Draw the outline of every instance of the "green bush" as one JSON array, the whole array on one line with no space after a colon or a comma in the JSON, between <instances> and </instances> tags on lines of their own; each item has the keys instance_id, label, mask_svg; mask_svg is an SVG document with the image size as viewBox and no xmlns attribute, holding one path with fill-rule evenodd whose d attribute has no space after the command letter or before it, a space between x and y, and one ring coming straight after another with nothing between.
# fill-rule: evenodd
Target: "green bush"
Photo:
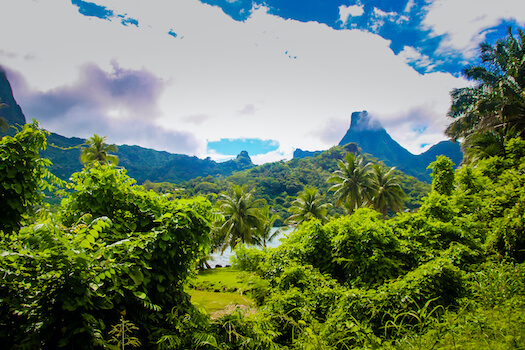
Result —
<instances>
[{"instance_id":1,"label":"green bush","mask_svg":"<svg viewBox=\"0 0 525 350\"><path fill-rule=\"evenodd\" d=\"M362 328L371 328L377 337L384 335L387 330L385 326L390 322L395 321L401 315L418 315L423 311L427 312L428 308L439 308L443 311L448 307L457 305L459 300L465 293L465 287L462 272L447 259L439 258L425 264L403 276L395 280L388 282L376 289L363 290L359 289L352 289L343 293L339 301L330 312L326 324L326 328L324 332L337 334L344 338L349 333L353 333L352 329L356 323ZM405 319L405 322L417 323L417 317ZM334 338L333 343L342 340ZM432 313L433 317L437 317L438 313ZM345 322L340 320L350 320Z\"/></svg>"},{"instance_id":2,"label":"green bush","mask_svg":"<svg viewBox=\"0 0 525 350\"><path fill-rule=\"evenodd\" d=\"M43 178L50 175L46 167L51 165L50 161L39 158L39 151L46 148L46 138L47 132L39 128L38 123L34 120L32 124L27 124L14 136L4 136L0 141L0 231L9 232L18 230L23 219L28 217L34 205L38 204L42 198Z\"/></svg>"},{"instance_id":3,"label":"green bush","mask_svg":"<svg viewBox=\"0 0 525 350\"><path fill-rule=\"evenodd\" d=\"M267 255L266 251L256 247L248 247L243 244L238 244L234 250L234 254L230 257L230 261L233 267L240 269L240 270L256 272L260 271L260 266L264 261Z\"/></svg>"},{"instance_id":4,"label":"green bush","mask_svg":"<svg viewBox=\"0 0 525 350\"><path fill-rule=\"evenodd\" d=\"M380 214L370 209L359 209L352 215L333 220L326 225L326 230L332 238L333 256L339 268L333 273L338 279L352 286L375 287L390 279L398 277L403 271L402 246L390 227L381 219Z\"/></svg>"},{"instance_id":5,"label":"green bush","mask_svg":"<svg viewBox=\"0 0 525 350\"><path fill-rule=\"evenodd\" d=\"M126 312L125 320L138 328L136 335L144 348L151 347L164 336L177 337L182 345L194 342L186 318L197 320L199 316L183 289L184 282L208 248L210 226L211 204L202 198L172 201L143 192L140 187L130 186L131 181L119 170L113 167L97 167L76 176L77 191L64 201L63 216L69 224L65 225L51 217L37 224L23 227L18 233L2 234L0 261L4 277L0 284L0 339L9 348L16 346L39 348L44 345L49 348L68 347L82 349L108 346L111 327L121 322L121 312ZM99 203L92 208L78 202L84 199ZM109 197L90 198L90 192L101 196L102 192ZM98 218L94 215L105 213L112 218L105 216ZM111 186L109 179L118 179ZM134 209L140 210L140 214L135 215Z\"/></svg>"}]
</instances>

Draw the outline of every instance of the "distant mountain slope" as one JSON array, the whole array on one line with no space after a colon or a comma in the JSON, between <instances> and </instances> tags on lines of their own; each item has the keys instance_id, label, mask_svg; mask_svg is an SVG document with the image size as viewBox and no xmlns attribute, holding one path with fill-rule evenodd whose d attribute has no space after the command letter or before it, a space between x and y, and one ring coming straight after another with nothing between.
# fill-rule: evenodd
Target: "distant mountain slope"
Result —
<instances>
[{"instance_id":1,"label":"distant mountain slope","mask_svg":"<svg viewBox=\"0 0 525 350\"><path fill-rule=\"evenodd\" d=\"M248 169L254 166L247 152L243 151L235 159L220 163L214 161L210 159L200 159L196 157L153 150L137 146L119 145L116 154L119 158L119 166L126 168L128 175L136 180L140 184L147 180L154 182L170 182L179 183L199 176L204 177L209 176L228 176L237 171ZM81 170L83 166L80 160L80 145L84 144L85 140L78 138L69 138L53 133L48 138L48 148L42 152L42 156L50 159L53 164L51 168L52 173L63 179L67 179L73 173Z\"/></svg>"},{"instance_id":2,"label":"distant mountain slope","mask_svg":"<svg viewBox=\"0 0 525 350\"><path fill-rule=\"evenodd\" d=\"M205 177L209 175L214 176L228 176L237 171L248 169L254 166L247 152L243 151L235 159L220 163L214 161L210 159L200 159L196 157L153 150L137 146L119 145L116 154L119 158L119 165L126 168L129 176L137 180L139 184L147 180L154 182L170 182L179 183L200 176ZM80 155L80 147L86 140L75 137L65 137L52 132L48 138L48 148L40 153L44 157L49 158L52 162L51 172L62 179L68 179L72 173L80 171L83 167L79 159ZM0 67L0 100L8 106L0 109L0 116L6 119L10 126L23 125L27 122L20 106L16 103L11 87L4 70ZM14 135L15 130L11 128L5 133L0 133L0 137L5 134Z\"/></svg>"},{"instance_id":3,"label":"distant mountain slope","mask_svg":"<svg viewBox=\"0 0 525 350\"><path fill-rule=\"evenodd\" d=\"M242 185L255 189L256 198L263 198L272 208L272 212L277 213L284 219L290 215L288 209L299 193L307 187L314 187L322 194L324 203L335 203L334 191L329 190L333 183L326 182L331 174L338 169L338 162L345 159L346 154L350 152L356 154L361 153L356 143L349 143L343 146L335 146L314 156L263 164L244 171L237 172L227 178L216 178L194 179L182 185L190 196L195 195L207 195L226 191L231 183ZM427 195L430 190L430 185L396 170L396 174L398 175L403 189L406 195L405 208L411 210L419 207L423 196ZM344 213L341 208L332 208L330 211L331 215ZM375 161L365 155L366 161ZM283 224L281 219L278 224Z\"/></svg>"},{"instance_id":4,"label":"distant mountain slope","mask_svg":"<svg viewBox=\"0 0 525 350\"><path fill-rule=\"evenodd\" d=\"M4 117L10 126L20 125L24 125L26 121L25 117L20 107L16 102L13 96L12 90L4 70L0 65L0 102L6 105L4 108L0 108L0 117Z\"/></svg>"},{"instance_id":5,"label":"distant mountain slope","mask_svg":"<svg viewBox=\"0 0 525 350\"><path fill-rule=\"evenodd\" d=\"M413 176L422 181L431 182L430 172L427 168L430 163L435 160L437 155L444 155L448 157L457 165L461 163L463 156L459 144L449 141L443 141L435 145L425 152L419 155L414 155L397 143L378 122L371 119L366 111L352 113L350 128L339 143L339 145L345 145L349 143L356 143L361 149L363 153L367 153L381 160L388 166L394 166L406 174ZM310 156L318 152L312 152L297 150L294 153L294 157L301 158L305 156Z\"/></svg>"}]
</instances>

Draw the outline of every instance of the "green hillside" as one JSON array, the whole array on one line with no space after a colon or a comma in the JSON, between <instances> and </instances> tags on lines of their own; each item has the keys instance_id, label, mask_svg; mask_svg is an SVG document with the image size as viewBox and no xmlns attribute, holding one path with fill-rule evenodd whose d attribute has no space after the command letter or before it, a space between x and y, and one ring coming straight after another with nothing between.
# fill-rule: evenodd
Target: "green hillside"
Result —
<instances>
[{"instance_id":1,"label":"green hillside","mask_svg":"<svg viewBox=\"0 0 525 350\"><path fill-rule=\"evenodd\" d=\"M244 185L251 189L255 189L255 197L265 199L272 209L284 219L290 215L287 210L300 192L307 187L316 187L324 198L324 202L335 203L334 193L329 191L330 185L327 181L329 177L337 168L337 163L345 158L347 153L361 153L359 147L353 143L343 146L335 146L315 156L301 159L295 158L287 162L283 161L265 164L243 171L237 172L227 178L199 177L181 184L187 196L218 194L225 191L231 184ZM397 170L397 174L401 179L402 187L406 195L405 208L411 210L419 207L422 197L430 192L430 185L420 181ZM332 215L341 214L343 210L334 208L331 211ZM376 158L366 157L367 161L378 162Z\"/></svg>"},{"instance_id":2,"label":"green hillside","mask_svg":"<svg viewBox=\"0 0 525 350\"><path fill-rule=\"evenodd\" d=\"M350 126L346 133L339 143L340 146L350 143L357 143L364 153L372 155L382 161L388 166L394 166L405 173L428 183L431 181L430 172L426 167L440 155L444 155L451 159L457 166L462 162L463 156L459 143L450 141L443 141L433 146L424 153L417 155L411 153L394 140L380 124L379 122L371 118L366 111L352 113ZM294 157L301 158L312 156L320 153L320 151L313 152L305 151L299 149L294 152Z\"/></svg>"}]
</instances>

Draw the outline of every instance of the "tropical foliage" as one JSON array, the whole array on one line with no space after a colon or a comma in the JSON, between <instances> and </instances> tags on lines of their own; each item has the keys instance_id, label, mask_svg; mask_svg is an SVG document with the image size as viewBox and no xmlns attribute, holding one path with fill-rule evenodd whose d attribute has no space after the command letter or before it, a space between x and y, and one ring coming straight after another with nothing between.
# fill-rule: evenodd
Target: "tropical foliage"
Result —
<instances>
[{"instance_id":1,"label":"tropical foliage","mask_svg":"<svg viewBox=\"0 0 525 350\"><path fill-rule=\"evenodd\" d=\"M86 349L101 347L111 348L111 339L116 326L127 324L129 329L136 329L132 335L145 347L172 342L192 344L193 339L180 332L191 326L179 317L199 318L183 289L183 283L207 248L211 206L207 201L198 198L190 201L169 201L152 193L145 192L125 175L125 171L112 166L95 165L74 176L73 188L74 192L66 198L60 214L43 216L37 224L25 225L18 231L2 230L0 234L1 264L4 277L0 285L1 312L0 335L4 347L51 348L64 347Z\"/></svg>"},{"instance_id":2,"label":"tropical foliage","mask_svg":"<svg viewBox=\"0 0 525 350\"><path fill-rule=\"evenodd\" d=\"M80 159L82 163L89 163L97 162L100 164L107 164L109 163L118 164L118 157L115 155L108 152L116 152L117 150L116 145L110 145L106 144L106 136L102 137L96 134L94 134L91 138L87 139L85 143L85 147L82 148Z\"/></svg>"},{"instance_id":3,"label":"tropical foliage","mask_svg":"<svg viewBox=\"0 0 525 350\"><path fill-rule=\"evenodd\" d=\"M17 231L23 219L27 219L33 208L42 198L41 190L50 185L42 180L50 175L46 167L50 162L39 157L39 151L46 148L46 132L39 128L39 124L35 121L31 124L26 124L14 137L4 136L0 142L0 230L6 232Z\"/></svg>"},{"instance_id":4,"label":"tropical foliage","mask_svg":"<svg viewBox=\"0 0 525 350\"><path fill-rule=\"evenodd\" d=\"M525 33L522 29L518 29L516 37L512 32L513 29L509 28L507 37L500 39L493 45L486 43L482 44L480 48L481 65L469 66L463 70L463 74L466 78L475 82L475 86L457 89L452 92L452 105L448 114L453 120L446 130L447 135L455 139L462 138L468 150L471 143L476 144L479 140L478 134L490 135L507 139L522 135L525 128L525 96L523 92L525 88ZM472 158L472 153L466 155Z\"/></svg>"},{"instance_id":5,"label":"tropical foliage","mask_svg":"<svg viewBox=\"0 0 525 350\"><path fill-rule=\"evenodd\" d=\"M301 192L296 200L292 204L289 210L292 214L287 220L288 223L298 224L311 219L318 219L322 221L328 221L327 214L330 203L321 204L321 197L319 194L317 189L309 187L311 188L306 188Z\"/></svg>"},{"instance_id":6,"label":"tropical foliage","mask_svg":"<svg viewBox=\"0 0 525 350\"><path fill-rule=\"evenodd\" d=\"M239 243L254 243L257 235L262 225L263 218L260 208L262 201L261 199L253 200L253 191L247 191L245 186L233 186L227 193L223 193L218 201L218 213L222 216L222 220L218 223L218 232L222 241L226 243L223 247L223 251L227 245L233 249Z\"/></svg>"},{"instance_id":7,"label":"tropical foliage","mask_svg":"<svg viewBox=\"0 0 525 350\"><path fill-rule=\"evenodd\" d=\"M345 158L346 162L338 161L338 168L327 181L336 183L329 189L335 191L336 201L337 205L343 205L350 214L356 209L371 202L372 182L370 164L365 162L363 156L359 155L355 157L352 153L348 153Z\"/></svg>"},{"instance_id":8,"label":"tropical foliage","mask_svg":"<svg viewBox=\"0 0 525 350\"><path fill-rule=\"evenodd\" d=\"M73 176L58 213L22 218L14 229L1 229L0 264L4 278L0 284L0 338L7 348L112 348L124 344L146 348L295 349L422 348L483 347L471 339L491 339L485 345L497 348L523 348L525 286L523 282L525 238L525 141L518 138L506 142L504 155L484 159L450 173L451 162L439 158L431 167L435 184L417 213L403 213L384 221L381 213L367 207L324 222L314 218L300 224L278 248L259 249L237 245L235 266L257 273L246 292L255 299L259 309L250 317L237 312L211 319L194 307L184 289L185 281L209 250L213 221L222 216L224 224L242 212L255 214L243 237L261 237L261 222L272 221L271 211L246 188L234 187L220 198L215 209L203 198L179 199L146 191L127 176L124 169L96 163ZM43 131L27 125L14 139L28 133L36 137ZM35 178L21 176L19 181L40 184L41 174L35 171ZM34 158L41 143L37 142L25 153ZM486 327L475 328L481 314ZM3 150L10 157L18 157L17 151ZM12 144L12 139L4 138L2 144ZM238 230L229 232L242 240ZM508 332L486 332L503 328ZM502 319L502 311L510 316Z\"/></svg>"}]
</instances>

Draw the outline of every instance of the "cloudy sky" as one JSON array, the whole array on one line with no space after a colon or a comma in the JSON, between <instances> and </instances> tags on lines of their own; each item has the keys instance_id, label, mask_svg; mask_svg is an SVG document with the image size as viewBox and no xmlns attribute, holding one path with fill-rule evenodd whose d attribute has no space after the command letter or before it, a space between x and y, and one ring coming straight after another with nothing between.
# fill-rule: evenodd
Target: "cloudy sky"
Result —
<instances>
[{"instance_id":1,"label":"cloudy sky","mask_svg":"<svg viewBox=\"0 0 525 350\"><path fill-rule=\"evenodd\" d=\"M470 85L461 76L461 68L478 60L478 44L505 36L507 26L525 27L525 0L515 0L226 0L0 0L0 64L6 70L17 100L28 119L35 118L47 129L65 136L89 137L95 133L107 136L110 143L138 145L171 152L221 159L247 149L256 163L290 158L294 149L321 150L337 144L346 132L352 112L364 110L381 122L394 139L413 153L419 153L443 139L451 89Z\"/></svg>"}]
</instances>

